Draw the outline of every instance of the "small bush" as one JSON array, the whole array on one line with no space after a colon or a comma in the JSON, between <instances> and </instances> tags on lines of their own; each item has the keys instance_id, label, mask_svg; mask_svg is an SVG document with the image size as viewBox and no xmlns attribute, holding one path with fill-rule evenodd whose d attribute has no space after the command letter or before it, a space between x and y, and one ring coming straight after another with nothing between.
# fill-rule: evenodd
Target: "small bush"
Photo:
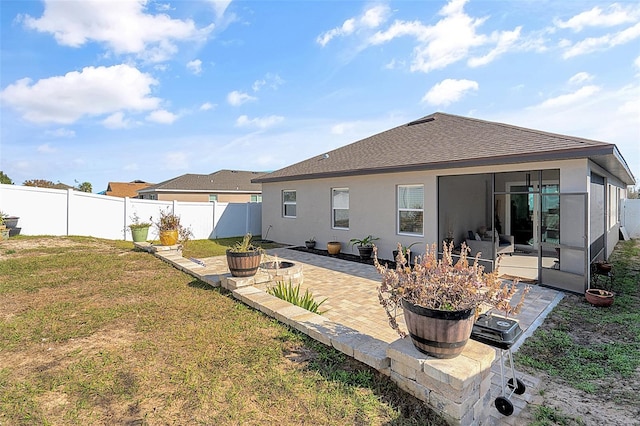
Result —
<instances>
[{"instance_id":1,"label":"small bush","mask_svg":"<svg viewBox=\"0 0 640 426\"><path fill-rule=\"evenodd\" d=\"M311 292L307 289L302 296L300 293L300 284L294 287L290 281L286 284L282 281L277 282L275 287L271 287L267 289L268 293L281 299L314 313L321 314L325 313L327 311L319 311L320 306L327 300L326 298L320 302L316 302Z\"/></svg>"}]
</instances>

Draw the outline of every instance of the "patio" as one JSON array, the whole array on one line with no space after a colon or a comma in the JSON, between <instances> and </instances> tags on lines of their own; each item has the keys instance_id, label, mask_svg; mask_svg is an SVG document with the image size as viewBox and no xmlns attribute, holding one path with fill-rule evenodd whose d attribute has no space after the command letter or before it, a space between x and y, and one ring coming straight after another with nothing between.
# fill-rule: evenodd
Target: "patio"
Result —
<instances>
[{"instance_id":1,"label":"patio","mask_svg":"<svg viewBox=\"0 0 640 426\"><path fill-rule=\"evenodd\" d=\"M270 278L265 272L259 272L247 287L236 286L235 281L229 279L225 256L200 259L184 259L177 251L141 245L144 250L156 251L156 255L180 269L214 286L221 285L233 291L234 296L245 303L367 364L390 376L402 388L418 397L421 393L432 400L430 404L441 407L441 414L452 419L454 423L468 424L470 419L485 419L486 424L519 424L527 414L523 410L537 395L538 379L524 374L518 375L528 388L523 395L510 397L516 409L511 417L504 417L494 408L493 401L501 392L498 351L471 340L459 359L431 362L417 361L417 373L406 366L414 365L411 359L402 365L393 356L389 360L389 352L396 351L399 360L408 357L425 358L411 348L411 343L401 340L388 325L385 313L378 301L376 288L380 278L372 266L283 248L269 250L267 256L302 264L304 276L302 290L309 288L316 300L328 299L322 307L328 311L321 317L274 298L264 291ZM535 329L563 296L561 292L533 285L522 311L517 317L525 333L511 350L515 350ZM431 373L449 384L452 392L460 387L465 395L439 401L436 394L420 387L413 380L404 386L394 375L398 369L413 379L428 368L435 368ZM470 373L465 376L466 367L458 364L462 362L475 363L481 366L486 361L492 362L491 369L494 375L480 376L476 383ZM490 386L490 392L475 402L466 389L467 385L474 392ZM401 315L398 320L404 326ZM486 356L488 349L491 357Z\"/></svg>"}]
</instances>

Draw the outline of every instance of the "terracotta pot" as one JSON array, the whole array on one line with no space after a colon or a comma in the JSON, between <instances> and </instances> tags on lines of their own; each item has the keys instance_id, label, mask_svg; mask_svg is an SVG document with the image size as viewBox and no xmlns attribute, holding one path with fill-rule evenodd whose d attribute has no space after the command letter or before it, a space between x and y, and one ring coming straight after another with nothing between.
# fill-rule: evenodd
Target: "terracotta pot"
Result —
<instances>
[{"instance_id":1,"label":"terracotta pot","mask_svg":"<svg viewBox=\"0 0 640 426\"><path fill-rule=\"evenodd\" d=\"M341 249L341 242L332 241L327 243L327 249L329 254L332 255L336 255L340 253Z\"/></svg>"},{"instance_id":2,"label":"terracotta pot","mask_svg":"<svg viewBox=\"0 0 640 426\"><path fill-rule=\"evenodd\" d=\"M610 272L612 269L612 264L611 264L607 262L598 262L595 264L598 272L602 274L606 274Z\"/></svg>"},{"instance_id":3,"label":"terracotta pot","mask_svg":"<svg viewBox=\"0 0 640 426\"><path fill-rule=\"evenodd\" d=\"M403 299L402 303L405 321L414 346L421 352L434 357L448 359L457 357L463 350L471 335L475 319L474 308L461 311L445 311L426 308L411 303Z\"/></svg>"},{"instance_id":4,"label":"terracotta pot","mask_svg":"<svg viewBox=\"0 0 640 426\"><path fill-rule=\"evenodd\" d=\"M259 250L248 252L234 252L227 250L226 254L228 266L233 277L250 277L255 275L260 265L261 257L261 253Z\"/></svg>"},{"instance_id":5,"label":"terracotta pot","mask_svg":"<svg viewBox=\"0 0 640 426\"><path fill-rule=\"evenodd\" d=\"M171 230L169 231L160 231L160 239L161 245L165 246L169 246L174 245L177 243L178 239L178 231L176 230Z\"/></svg>"},{"instance_id":6,"label":"terracotta pot","mask_svg":"<svg viewBox=\"0 0 640 426\"><path fill-rule=\"evenodd\" d=\"M585 297L588 302L594 306L603 307L607 307L612 305L614 301L614 293L605 290L597 289L590 289L585 292Z\"/></svg>"}]
</instances>

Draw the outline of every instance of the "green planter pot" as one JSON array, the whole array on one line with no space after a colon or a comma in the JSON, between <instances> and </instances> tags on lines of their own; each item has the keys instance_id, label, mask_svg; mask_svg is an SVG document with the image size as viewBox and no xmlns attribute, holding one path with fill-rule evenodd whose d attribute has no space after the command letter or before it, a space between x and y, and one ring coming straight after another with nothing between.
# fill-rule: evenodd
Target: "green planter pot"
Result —
<instances>
[{"instance_id":1,"label":"green planter pot","mask_svg":"<svg viewBox=\"0 0 640 426\"><path fill-rule=\"evenodd\" d=\"M147 241L149 227L137 227L135 228L131 228L132 238L134 242L143 242Z\"/></svg>"}]
</instances>

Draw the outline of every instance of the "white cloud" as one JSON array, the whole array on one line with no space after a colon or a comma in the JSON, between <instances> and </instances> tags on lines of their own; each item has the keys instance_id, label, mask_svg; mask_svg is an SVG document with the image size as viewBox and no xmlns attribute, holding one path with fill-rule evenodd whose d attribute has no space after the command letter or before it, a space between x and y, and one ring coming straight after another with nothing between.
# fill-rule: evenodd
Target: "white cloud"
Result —
<instances>
[{"instance_id":1,"label":"white cloud","mask_svg":"<svg viewBox=\"0 0 640 426\"><path fill-rule=\"evenodd\" d=\"M640 56L639 56L635 59L634 64L634 66L638 69L640 70Z\"/></svg>"},{"instance_id":2,"label":"white cloud","mask_svg":"<svg viewBox=\"0 0 640 426\"><path fill-rule=\"evenodd\" d=\"M280 123L285 119L281 116L272 115L263 117L257 117L253 119L249 119L248 115L241 115L236 121L236 127L256 127L260 129L265 129L271 127Z\"/></svg>"},{"instance_id":3,"label":"white cloud","mask_svg":"<svg viewBox=\"0 0 640 426\"><path fill-rule=\"evenodd\" d=\"M0 94L0 99L21 113L26 120L41 123L52 122L66 124L72 123L85 116L96 116L113 113L122 110L140 111L156 109L161 99L151 96L151 86L158 84L155 79L131 66L122 64L109 67L86 67L81 72L74 71L61 76L52 77L40 80L35 83L26 78L9 85Z\"/></svg>"},{"instance_id":4,"label":"white cloud","mask_svg":"<svg viewBox=\"0 0 640 426\"><path fill-rule=\"evenodd\" d=\"M53 153L57 151L55 148L51 147L51 145L47 143L48 144L44 144L37 147L37 152L42 153Z\"/></svg>"},{"instance_id":5,"label":"white cloud","mask_svg":"<svg viewBox=\"0 0 640 426\"><path fill-rule=\"evenodd\" d=\"M207 111L213 109L215 106L209 102L206 102L202 104L199 109L203 111Z\"/></svg>"},{"instance_id":6,"label":"white cloud","mask_svg":"<svg viewBox=\"0 0 640 426\"><path fill-rule=\"evenodd\" d=\"M202 61L198 59L196 59L191 61L186 64L187 69L194 74L198 75L201 74L202 70Z\"/></svg>"},{"instance_id":7,"label":"white cloud","mask_svg":"<svg viewBox=\"0 0 640 426\"><path fill-rule=\"evenodd\" d=\"M39 19L26 15L21 17L26 27L40 32L51 33L59 44L74 47L79 47L91 41L102 43L110 50L118 54L134 54L153 62L162 61L175 54L177 50L175 43L179 41L204 41L213 29L213 25L198 29L192 20L173 19L165 14L151 14L146 10L147 0L94 1L76 0L57 1L53 0L44 0L44 13Z\"/></svg>"},{"instance_id":8,"label":"white cloud","mask_svg":"<svg viewBox=\"0 0 640 426\"><path fill-rule=\"evenodd\" d=\"M567 94L548 99L543 102L539 105L539 108L554 108L571 105L576 103L576 102L588 100L592 96L600 90L600 87L593 85L589 85L583 87L572 93Z\"/></svg>"},{"instance_id":9,"label":"white cloud","mask_svg":"<svg viewBox=\"0 0 640 426\"><path fill-rule=\"evenodd\" d=\"M213 6L215 12L217 17L220 18L223 16L226 10L232 1L233 0L208 0Z\"/></svg>"},{"instance_id":10,"label":"white cloud","mask_svg":"<svg viewBox=\"0 0 640 426\"><path fill-rule=\"evenodd\" d=\"M102 121L103 126L110 129L119 129L128 128L132 126L132 121L124 118L124 113L120 111L112 114L106 118Z\"/></svg>"},{"instance_id":11,"label":"white cloud","mask_svg":"<svg viewBox=\"0 0 640 426\"><path fill-rule=\"evenodd\" d=\"M387 20L390 10L388 6L384 5L376 5L364 11L362 15L345 20L343 24L340 26L327 31L321 34L316 38L316 42L322 46L326 46L333 38L345 36L352 34L361 30L374 29L378 27Z\"/></svg>"},{"instance_id":12,"label":"white cloud","mask_svg":"<svg viewBox=\"0 0 640 426\"><path fill-rule=\"evenodd\" d=\"M187 170L189 167L188 157L187 153L183 152L169 152L164 155L164 168L170 170Z\"/></svg>"},{"instance_id":13,"label":"white cloud","mask_svg":"<svg viewBox=\"0 0 640 426\"><path fill-rule=\"evenodd\" d=\"M588 11L583 12L565 21L557 19L553 23L559 28L566 29L570 29L577 33L588 27L610 27L628 23L633 23L640 17L640 8L636 6L632 5L624 7L616 3L609 6L608 11L605 12L598 6Z\"/></svg>"},{"instance_id":14,"label":"white cloud","mask_svg":"<svg viewBox=\"0 0 640 426\"><path fill-rule=\"evenodd\" d=\"M275 90L285 82L278 74L267 73L263 79L257 80L253 83L252 88L254 92L260 91L263 87L267 87Z\"/></svg>"},{"instance_id":15,"label":"white cloud","mask_svg":"<svg viewBox=\"0 0 640 426\"><path fill-rule=\"evenodd\" d=\"M136 163L130 163L123 166L123 170L128 171L135 171L139 170L139 165Z\"/></svg>"},{"instance_id":16,"label":"white cloud","mask_svg":"<svg viewBox=\"0 0 640 426\"><path fill-rule=\"evenodd\" d=\"M516 49L539 49L538 44L525 41L521 41L521 26L509 31L494 32L489 36L480 33L479 28L489 17L473 17L464 12L464 6L468 0L452 0L438 11L442 18L433 25L426 25L419 21L405 21L397 20L391 26L372 35L368 40L368 44L375 45L389 42L399 37L408 36L416 39L410 71L428 72L446 67L451 64L467 58L471 52L485 46L495 46L483 55L470 58L468 64L473 67L486 65L508 51Z\"/></svg>"},{"instance_id":17,"label":"white cloud","mask_svg":"<svg viewBox=\"0 0 640 426\"><path fill-rule=\"evenodd\" d=\"M235 106L239 106L247 102L254 101L258 99L246 93L238 91L231 91L227 96L227 100L230 105Z\"/></svg>"},{"instance_id":18,"label":"white cloud","mask_svg":"<svg viewBox=\"0 0 640 426\"><path fill-rule=\"evenodd\" d=\"M147 115L146 120L149 121L161 124L171 124L178 119L178 115L172 113L163 109L159 109L161 110L156 110Z\"/></svg>"},{"instance_id":19,"label":"white cloud","mask_svg":"<svg viewBox=\"0 0 640 426\"><path fill-rule=\"evenodd\" d=\"M609 49L619 45L628 43L640 37L640 22L635 25L624 30L612 34L608 34L598 37L593 37L587 38L574 44L568 44L564 40L560 47L567 47L562 57L566 59L596 51Z\"/></svg>"},{"instance_id":20,"label":"white cloud","mask_svg":"<svg viewBox=\"0 0 640 426\"><path fill-rule=\"evenodd\" d=\"M57 129L44 131L47 136L59 138L70 138L75 137L76 133L72 130L64 128L59 128Z\"/></svg>"},{"instance_id":21,"label":"white cloud","mask_svg":"<svg viewBox=\"0 0 640 426\"><path fill-rule=\"evenodd\" d=\"M464 80L446 79L435 85L426 93L422 99L422 102L426 102L431 105L441 105L446 106L461 99L468 91L477 91L479 87L477 82L469 80Z\"/></svg>"},{"instance_id":22,"label":"white cloud","mask_svg":"<svg viewBox=\"0 0 640 426\"><path fill-rule=\"evenodd\" d=\"M592 80L593 76L586 72L579 72L570 78L569 81L570 84L575 85L581 84Z\"/></svg>"},{"instance_id":23,"label":"white cloud","mask_svg":"<svg viewBox=\"0 0 640 426\"><path fill-rule=\"evenodd\" d=\"M503 54L513 49L513 47L520 38L521 26L512 31L494 32L492 35L491 39L496 41L496 47L492 49L489 53L481 57L473 57L468 60L468 65L472 67L483 66L493 61Z\"/></svg>"}]
</instances>

